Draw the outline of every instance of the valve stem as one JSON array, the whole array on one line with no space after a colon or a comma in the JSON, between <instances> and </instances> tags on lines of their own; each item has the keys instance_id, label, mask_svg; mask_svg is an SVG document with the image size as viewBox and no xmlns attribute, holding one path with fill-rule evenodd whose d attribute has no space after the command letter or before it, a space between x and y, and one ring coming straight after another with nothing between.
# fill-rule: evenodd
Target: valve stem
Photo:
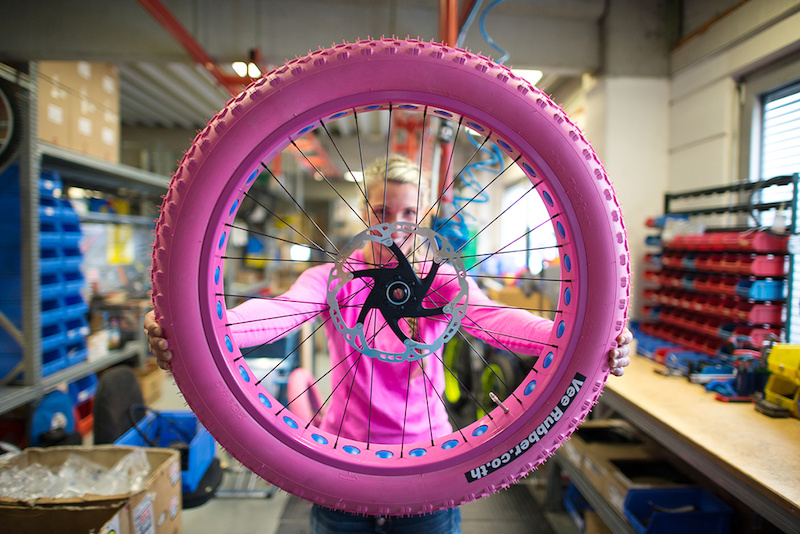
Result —
<instances>
[{"instance_id":1,"label":"valve stem","mask_svg":"<svg viewBox=\"0 0 800 534\"><path fill-rule=\"evenodd\" d=\"M494 392L489 392L489 396L492 401L502 409L505 414L509 414L509 409L504 405L496 395Z\"/></svg>"}]
</instances>

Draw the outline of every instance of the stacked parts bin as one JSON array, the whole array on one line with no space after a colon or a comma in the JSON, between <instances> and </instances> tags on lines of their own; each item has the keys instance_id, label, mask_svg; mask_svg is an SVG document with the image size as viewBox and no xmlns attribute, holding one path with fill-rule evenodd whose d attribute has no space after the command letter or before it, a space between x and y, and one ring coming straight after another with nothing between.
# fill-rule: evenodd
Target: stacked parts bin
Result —
<instances>
[{"instance_id":1,"label":"stacked parts bin","mask_svg":"<svg viewBox=\"0 0 800 534\"><path fill-rule=\"evenodd\" d=\"M80 268L82 256L79 246L81 235L79 219L68 200L61 198L62 184L58 174L43 172L40 181L40 203L38 211L39 222L41 349L42 375L46 376L86 359L87 355L85 337L88 333L87 313L88 307L81 293L83 278ZM21 330L23 304L22 281L20 229L21 224L19 168L11 165L0 178L0 272L2 291L0 298L0 311ZM0 339L0 378L14 378L7 376L22 359L22 346L3 329Z\"/></svg>"},{"instance_id":2,"label":"stacked parts bin","mask_svg":"<svg viewBox=\"0 0 800 534\"><path fill-rule=\"evenodd\" d=\"M651 257L651 267L642 275L648 286L642 294L646 303L644 315L648 320L640 326L642 333L711 357L724 356L734 347L759 349L766 341L782 336L784 316L784 292L788 236L773 235L763 231L715 232L692 235L677 235L661 242L662 252Z\"/></svg>"}]
</instances>

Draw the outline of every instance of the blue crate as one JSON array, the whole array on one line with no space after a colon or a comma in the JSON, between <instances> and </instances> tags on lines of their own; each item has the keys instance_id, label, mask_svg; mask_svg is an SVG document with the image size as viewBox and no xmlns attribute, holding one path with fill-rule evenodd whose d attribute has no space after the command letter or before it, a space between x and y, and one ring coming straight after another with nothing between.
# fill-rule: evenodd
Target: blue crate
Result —
<instances>
[{"instance_id":1,"label":"blue crate","mask_svg":"<svg viewBox=\"0 0 800 534\"><path fill-rule=\"evenodd\" d=\"M39 215L40 221L57 220L63 217L62 206L59 200L55 198L41 197L38 211Z\"/></svg>"},{"instance_id":2,"label":"blue crate","mask_svg":"<svg viewBox=\"0 0 800 534\"><path fill-rule=\"evenodd\" d=\"M40 278L40 300L47 300L56 298L64 292L64 285L61 276L57 273L43 273Z\"/></svg>"},{"instance_id":3,"label":"blue crate","mask_svg":"<svg viewBox=\"0 0 800 534\"><path fill-rule=\"evenodd\" d=\"M79 216L77 212L74 208L71 202L68 198L60 198L59 201L61 208L62 214L62 218L65 223L79 223Z\"/></svg>"},{"instance_id":4,"label":"blue crate","mask_svg":"<svg viewBox=\"0 0 800 534\"><path fill-rule=\"evenodd\" d=\"M63 346L59 346L54 349L42 352L42 361L41 372L42 376L47 376L63 369L67 367L67 361Z\"/></svg>"},{"instance_id":5,"label":"blue crate","mask_svg":"<svg viewBox=\"0 0 800 534\"><path fill-rule=\"evenodd\" d=\"M82 273L78 270L68 271L66 270L60 273L63 281L63 290L64 294L69 294L80 293L85 285L85 280Z\"/></svg>"},{"instance_id":6,"label":"blue crate","mask_svg":"<svg viewBox=\"0 0 800 534\"><path fill-rule=\"evenodd\" d=\"M40 176L39 189L41 197L48 198L55 198L60 196L63 190L63 184L60 176L57 171L47 170L42 170Z\"/></svg>"},{"instance_id":7,"label":"blue crate","mask_svg":"<svg viewBox=\"0 0 800 534\"><path fill-rule=\"evenodd\" d=\"M78 247L79 244L82 238L82 233L80 225L77 219L74 221L65 220L60 222L60 226L62 241L63 244L67 244L73 247Z\"/></svg>"},{"instance_id":8,"label":"blue crate","mask_svg":"<svg viewBox=\"0 0 800 534\"><path fill-rule=\"evenodd\" d=\"M568 514L581 532L585 531L585 512L593 509L582 495L574 484L571 482L564 494L563 503Z\"/></svg>"},{"instance_id":9,"label":"blue crate","mask_svg":"<svg viewBox=\"0 0 800 534\"><path fill-rule=\"evenodd\" d=\"M61 225L59 221L50 219L41 219L39 227L39 238L40 246L55 246L61 244L61 235L62 237Z\"/></svg>"},{"instance_id":10,"label":"blue crate","mask_svg":"<svg viewBox=\"0 0 800 534\"><path fill-rule=\"evenodd\" d=\"M64 332L62 323L58 322L57 323L46 325L42 327L41 345L41 349L43 352L52 350L64 344L67 340L65 331Z\"/></svg>"},{"instance_id":11,"label":"blue crate","mask_svg":"<svg viewBox=\"0 0 800 534\"><path fill-rule=\"evenodd\" d=\"M637 341L637 353L650 359L654 358L656 350L663 347L671 347L677 349L681 349L681 346L669 341L647 334L638 331L634 336Z\"/></svg>"},{"instance_id":12,"label":"blue crate","mask_svg":"<svg viewBox=\"0 0 800 534\"><path fill-rule=\"evenodd\" d=\"M743 280L738 283L736 287L736 292L739 297L745 299L761 300L765 301L782 300L784 297L784 285L783 281L777 280Z\"/></svg>"},{"instance_id":13,"label":"blue crate","mask_svg":"<svg viewBox=\"0 0 800 534\"><path fill-rule=\"evenodd\" d=\"M65 294L62 299L62 311L64 320L68 320L83 317L89 310L89 305L84 300L81 294L77 293Z\"/></svg>"},{"instance_id":14,"label":"blue crate","mask_svg":"<svg viewBox=\"0 0 800 534\"><path fill-rule=\"evenodd\" d=\"M63 270L62 261L61 247L57 245L43 244L40 247L40 272L44 274L58 273Z\"/></svg>"},{"instance_id":15,"label":"blue crate","mask_svg":"<svg viewBox=\"0 0 800 534\"><path fill-rule=\"evenodd\" d=\"M16 194L0 193L0 220L20 224L21 215L19 192L17 189Z\"/></svg>"},{"instance_id":16,"label":"blue crate","mask_svg":"<svg viewBox=\"0 0 800 534\"><path fill-rule=\"evenodd\" d=\"M689 375L690 367L701 363L713 363L717 361L714 358L708 355L701 353L685 350L676 350L673 352L669 352L666 357L664 363L665 367L679 372L684 375Z\"/></svg>"},{"instance_id":17,"label":"blue crate","mask_svg":"<svg viewBox=\"0 0 800 534\"><path fill-rule=\"evenodd\" d=\"M186 457L182 456L182 492L191 493L195 491L200 481L208 469L215 455L216 445L214 440L192 412L184 411L169 411L157 412L151 411L132 428L115 441L115 445L168 447L175 442L188 442L189 448Z\"/></svg>"},{"instance_id":18,"label":"blue crate","mask_svg":"<svg viewBox=\"0 0 800 534\"><path fill-rule=\"evenodd\" d=\"M81 339L70 341L64 344L65 360L65 367L69 367L82 362L88 359L88 349L85 341L82 337Z\"/></svg>"},{"instance_id":19,"label":"blue crate","mask_svg":"<svg viewBox=\"0 0 800 534\"><path fill-rule=\"evenodd\" d=\"M60 322L64 320L63 298L52 298L54 299L42 300L41 303L41 311L40 318L42 326L46 326Z\"/></svg>"},{"instance_id":20,"label":"blue crate","mask_svg":"<svg viewBox=\"0 0 800 534\"><path fill-rule=\"evenodd\" d=\"M84 314L76 317L67 318L64 323L64 331L68 342L83 340L88 336L90 331L88 323Z\"/></svg>"},{"instance_id":21,"label":"blue crate","mask_svg":"<svg viewBox=\"0 0 800 534\"><path fill-rule=\"evenodd\" d=\"M730 530L730 518L733 510L703 487L671 487L667 488L633 488L628 491L624 505L624 515L639 534L672 534L678 532L682 534L728 534ZM690 506L692 510L683 512L658 510L676 510Z\"/></svg>"},{"instance_id":22,"label":"blue crate","mask_svg":"<svg viewBox=\"0 0 800 534\"><path fill-rule=\"evenodd\" d=\"M22 278L20 274L0 274L0 299L5 302L22 302Z\"/></svg>"},{"instance_id":23,"label":"blue crate","mask_svg":"<svg viewBox=\"0 0 800 534\"><path fill-rule=\"evenodd\" d=\"M0 311L19 328L22 329L22 301L20 298L12 299L7 299L0 295ZM0 331L4 331L1 328Z\"/></svg>"},{"instance_id":24,"label":"blue crate","mask_svg":"<svg viewBox=\"0 0 800 534\"><path fill-rule=\"evenodd\" d=\"M79 269L81 264L83 261L83 255L77 244L65 244L61 246L61 265L62 271L73 271Z\"/></svg>"},{"instance_id":25,"label":"blue crate","mask_svg":"<svg viewBox=\"0 0 800 534\"><path fill-rule=\"evenodd\" d=\"M95 395L97 388L98 380L95 374L91 374L72 382L68 386L68 392L76 405L84 402Z\"/></svg>"}]
</instances>

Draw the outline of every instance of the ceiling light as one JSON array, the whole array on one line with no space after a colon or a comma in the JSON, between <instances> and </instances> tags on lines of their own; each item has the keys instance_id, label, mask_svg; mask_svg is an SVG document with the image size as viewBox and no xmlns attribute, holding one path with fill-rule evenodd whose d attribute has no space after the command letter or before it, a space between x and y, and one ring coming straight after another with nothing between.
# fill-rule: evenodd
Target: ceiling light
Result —
<instances>
[{"instance_id":1,"label":"ceiling light","mask_svg":"<svg viewBox=\"0 0 800 534\"><path fill-rule=\"evenodd\" d=\"M243 77L247 75L248 71L248 67L247 63L241 61L237 61L232 63L232 67L238 76Z\"/></svg>"},{"instance_id":2,"label":"ceiling light","mask_svg":"<svg viewBox=\"0 0 800 534\"><path fill-rule=\"evenodd\" d=\"M519 69L512 69L512 71L515 75L525 79L533 85L539 82L543 76L543 72L541 70Z\"/></svg>"},{"instance_id":3,"label":"ceiling light","mask_svg":"<svg viewBox=\"0 0 800 534\"><path fill-rule=\"evenodd\" d=\"M256 64L252 62L250 62L247 66L247 73L249 77L254 79L258 78L262 75L261 74L260 70Z\"/></svg>"},{"instance_id":4,"label":"ceiling light","mask_svg":"<svg viewBox=\"0 0 800 534\"><path fill-rule=\"evenodd\" d=\"M363 173L360 171L349 171L344 173L344 180L351 182L359 182L363 181Z\"/></svg>"}]
</instances>

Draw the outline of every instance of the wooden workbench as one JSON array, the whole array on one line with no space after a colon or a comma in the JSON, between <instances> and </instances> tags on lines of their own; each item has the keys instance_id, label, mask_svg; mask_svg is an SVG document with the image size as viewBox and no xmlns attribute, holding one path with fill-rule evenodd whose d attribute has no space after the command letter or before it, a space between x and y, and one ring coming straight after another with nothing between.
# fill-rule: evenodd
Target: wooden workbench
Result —
<instances>
[{"instance_id":1,"label":"wooden workbench","mask_svg":"<svg viewBox=\"0 0 800 534\"><path fill-rule=\"evenodd\" d=\"M800 532L800 420L793 418L775 419L757 412L751 403L728 403L715 400L714 394L682 377L668 377L654 371L664 367L648 359L636 356L622 378L610 377L605 387L601 401L776 526L787 532Z\"/></svg>"}]
</instances>

